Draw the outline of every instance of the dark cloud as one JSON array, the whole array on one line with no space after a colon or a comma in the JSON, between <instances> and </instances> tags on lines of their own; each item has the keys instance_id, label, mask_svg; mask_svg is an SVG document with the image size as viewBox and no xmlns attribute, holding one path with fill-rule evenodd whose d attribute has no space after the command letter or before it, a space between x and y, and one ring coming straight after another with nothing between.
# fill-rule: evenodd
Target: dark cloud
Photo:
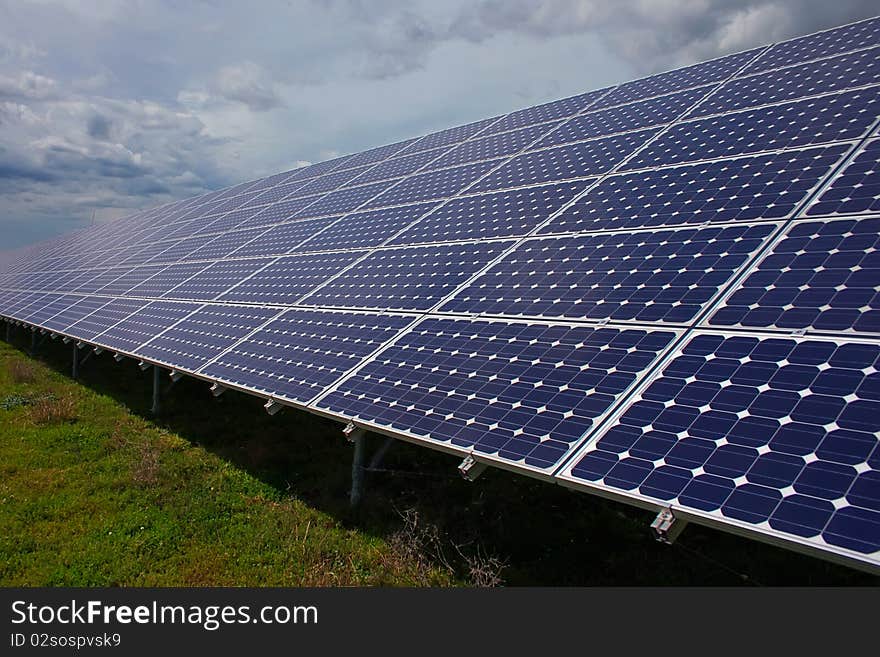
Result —
<instances>
[{"instance_id":1,"label":"dark cloud","mask_svg":"<svg viewBox=\"0 0 880 657\"><path fill-rule=\"evenodd\" d=\"M873 16L877 10L876 3L869 0L803 0L799 2L780 0L706 0L699 2L624 0L609 2L602 0L480 0L466 6L450 25L449 35L473 42L482 43L504 33L518 33L537 39L546 39L587 33L595 35L632 64L635 70L646 73L673 66L681 65Z\"/></svg>"},{"instance_id":2,"label":"dark cloud","mask_svg":"<svg viewBox=\"0 0 880 657\"><path fill-rule=\"evenodd\" d=\"M112 125L112 122L106 117L99 114L96 114L88 119L87 126L87 133L92 137L96 139L106 140L109 138Z\"/></svg>"}]
</instances>

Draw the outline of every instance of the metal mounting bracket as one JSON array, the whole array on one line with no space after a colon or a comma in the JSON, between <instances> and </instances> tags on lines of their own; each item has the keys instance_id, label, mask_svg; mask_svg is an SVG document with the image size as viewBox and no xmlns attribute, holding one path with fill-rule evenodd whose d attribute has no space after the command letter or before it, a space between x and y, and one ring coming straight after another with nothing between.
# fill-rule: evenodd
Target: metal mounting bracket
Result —
<instances>
[{"instance_id":1,"label":"metal mounting bracket","mask_svg":"<svg viewBox=\"0 0 880 657\"><path fill-rule=\"evenodd\" d=\"M176 383L178 381L184 376L183 373L175 370L172 370L169 374L171 381Z\"/></svg>"},{"instance_id":2,"label":"metal mounting bracket","mask_svg":"<svg viewBox=\"0 0 880 657\"><path fill-rule=\"evenodd\" d=\"M465 480L472 482L476 480L489 466L485 463L479 462L471 455L467 455L458 467L458 471Z\"/></svg>"},{"instance_id":3,"label":"metal mounting bracket","mask_svg":"<svg viewBox=\"0 0 880 657\"><path fill-rule=\"evenodd\" d=\"M672 545L687 525L687 521L677 519L674 515L671 508L668 507L661 510L651 524L651 529L656 540L663 543Z\"/></svg>"},{"instance_id":4,"label":"metal mounting bracket","mask_svg":"<svg viewBox=\"0 0 880 657\"><path fill-rule=\"evenodd\" d=\"M356 443L358 439L362 437L366 432L362 429L358 427L351 422L350 422L344 427L343 432L347 441L350 443Z\"/></svg>"},{"instance_id":5,"label":"metal mounting bracket","mask_svg":"<svg viewBox=\"0 0 880 657\"><path fill-rule=\"evenodd\" d=\"M140 361L138 365L138 366L142 371L146 371L151 366L150 363L148 363L144 361Z\"/></svg>"},{"instance_id":6,"label":"metal mounting bracket","mask_svg":"<svg viewBox=\"0 0 880 657\"><path fill-rule=\"evenodd\" d=\"M121 362L124 358L124 356L123 355L119 353L115 353L113 357L115 362Z\"/></svg>"},{"instance_id":7,"label":"metal mounting bracket","mask_svg":"<svg viewBox=\"0 0 880 657\"><path fill-rule=\"evenodd\" d=\"M213 397L217 398L221 396L226 390L226 388L218 383L214 382L210 387L210 391Z\"/></svg>"},{"instance_id":8,"label":"metal mounting bracket","mask_svg":"<svg viewBox=\"0 0 880 657\"><path fill-rule=\"evenodd\" d=\"M269 415L273 416L283 409L283 405L272 399L270 399L264 404L264 408Z\"/></svg>"}]
</instances>

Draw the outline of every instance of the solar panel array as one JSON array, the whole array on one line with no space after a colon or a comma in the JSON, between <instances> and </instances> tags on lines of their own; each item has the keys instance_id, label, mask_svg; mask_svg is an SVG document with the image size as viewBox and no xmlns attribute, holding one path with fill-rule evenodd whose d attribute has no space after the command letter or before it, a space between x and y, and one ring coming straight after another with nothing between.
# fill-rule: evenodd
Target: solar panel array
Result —
<instances>
[{"instance_id":1,"label":"solar panel array","mask_svg":"<svg viewBox=\"0 0 880 657\"><path fill-rule=\"evenodd\" d=\"M340 158L144 211L29 249L0 274L0 313L3 317L380 432L576 488L690 518L870 568L880 567L880 138L880 20L874 19Z\"/></svg>"}]
</instances>

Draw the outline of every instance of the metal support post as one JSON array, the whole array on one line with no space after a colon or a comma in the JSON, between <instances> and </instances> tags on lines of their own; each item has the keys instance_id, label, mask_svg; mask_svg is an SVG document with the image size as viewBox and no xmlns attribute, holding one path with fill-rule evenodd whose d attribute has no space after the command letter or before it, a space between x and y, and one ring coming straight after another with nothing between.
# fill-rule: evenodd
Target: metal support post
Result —
<instances>
[{"instance_id":1,"label":"metal support post","mask_svg":"<svg viewBox=\"0 0 880 657\"><path fill-rule=\"evenodd\" d=\"M353 442L354 448L352 467L352 485L350 495L350 504L351 508L357 508L360 504L363 496L364 480L364 464L366 449L366 434L362 431L357 431L349 436L349 440Z\"/></svg>"},{"instance_id":2,"label":"metal support post","mask_svg":"<svg viewBox=\"0 0 880 657\"><path fill-rule=\"evenodd\" d=\"M72 346L72 379L77 381L78 377L79 364L78 346L74 343Z\"/></svg>"},{"instance_id":3,"label":"metal support post","mask_svg":"<svg viewBox=\"0 0 880 657\"><path fill-rule=\"evenodd\" d=\"M31 343L29 355L32 357L36 356L38 341L37 332L33 329L31 332Z\"/></svg>"},{"instance_id":4,"label":"metal support post","mask_svg":"<svg viewBox=\"0 0 880 657\"><path fill-rule=\"evenodd\" d=\"M153 415L158 415L160 411L160 398L161 394L160 390L161 384L161 368L154 366L153 369L153 390L151 411Z\"/></svg>"},{"instance_id":5,"label":"metal support post","mask_svg":"<svg viewBox=\"0 0 880 657\"><path fill-rule=\"evenodd\" d=\"M6 341L7 343L11 343L11 332L12 326L11 322L6 321Z\"/></svg>"},{"instance_id":6,"label":"metal support post","mask_svg":"<svg viewBox=\"0 0 880 657\"><path fill-rule=\"evenodd\" d=\"M379 468L386 454L393 445L395 441L392 437L387 437L383 443L375 453L371 459L367 468L368 472Z\"/></svg>"}]
</instances>

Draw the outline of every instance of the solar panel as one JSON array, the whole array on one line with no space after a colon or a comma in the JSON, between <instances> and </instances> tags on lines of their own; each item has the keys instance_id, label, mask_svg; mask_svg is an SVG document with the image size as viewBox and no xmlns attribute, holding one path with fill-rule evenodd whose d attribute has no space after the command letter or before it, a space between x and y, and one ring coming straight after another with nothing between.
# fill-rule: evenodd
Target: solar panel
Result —
<instances>
[{"instance_id":1,"label":"solar panel","mask_svg":"<svg viewBox=\"0 0 880 657\"><path fill-rule=\"evenodd\" d=\"M873 19L340 157L147 210L24 250L0 272L0 316L364 428L489 464L878 571L880 567L880 237L880 19Z\"/></svg>"},{"instance_id":2,"label":"solar panel","mask_svg":"<svg viewBox=\"0 0 880 657\"><path fill-rule=\"evenodd\" d=\"M617 423L583 450L561 476L584 486L603 486L626 495L659 501L695 514L745 524L824 548L842 547L867 556L880 552L880 457L877 435L880 430L880 344L797 338L763 338L740 335L698 334L690 340L622 413Z\"/></svg>"}]
</instances>

